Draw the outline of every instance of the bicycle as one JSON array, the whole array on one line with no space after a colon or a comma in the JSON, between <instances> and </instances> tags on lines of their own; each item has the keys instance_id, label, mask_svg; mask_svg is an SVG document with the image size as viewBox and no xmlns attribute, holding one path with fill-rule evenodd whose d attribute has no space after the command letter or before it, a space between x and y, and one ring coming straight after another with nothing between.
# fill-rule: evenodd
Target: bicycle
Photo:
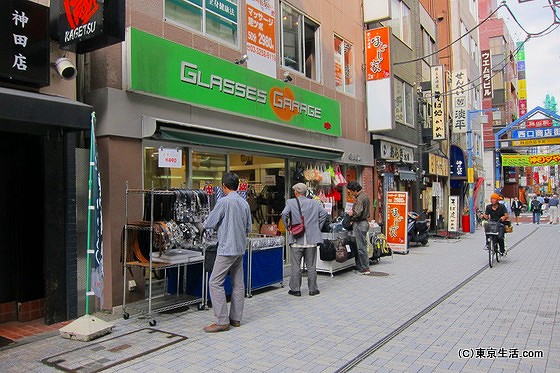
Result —
<instances>
[{"instance_id":1,"label":"bicycle","mask_svg":"<svg viewBox=\"0 0 560 373\"><path fill-rule=\"evenodd\" d=\"M495 258L496 262L500 262L500 256L502 255L499 248L498 237L500 233L500 229L503 233L504 224L494 221L487 221L483 224L485 229L486 241L486 248L488 251L489 267L492 268L493 266L493 258Z\"/></svg>"}]
</instances>

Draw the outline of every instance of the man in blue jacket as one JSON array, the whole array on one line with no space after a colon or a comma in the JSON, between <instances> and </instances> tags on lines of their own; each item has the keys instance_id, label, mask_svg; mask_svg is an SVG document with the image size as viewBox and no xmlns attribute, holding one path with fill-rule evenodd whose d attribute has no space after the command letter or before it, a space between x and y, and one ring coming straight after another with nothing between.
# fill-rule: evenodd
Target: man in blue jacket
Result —
<instances>
[{"instance_id":1,"label":"man in blue jacket","mask_svg":"<svg viewBox=\"0 0 560 373\"><path fill-rule=\"evenodd\" d=\"M226 196L220 198L204 223L204 229L217 229L218 241L217 254L209 282L209 289L216 322L208 326L204 327L204 331L210 333L229 330L230 325L236 327L240 326L244 305L245 289L244 285L243 258L247 244L247 235L252 231L252 221L250 208L247 202L237 192L239 184L239 178L237 174L229 172L222 176L222 188ZM231 302L229 314L224 286L224 281L229 271L232 287Z\"/></svg>"}]
</instances>

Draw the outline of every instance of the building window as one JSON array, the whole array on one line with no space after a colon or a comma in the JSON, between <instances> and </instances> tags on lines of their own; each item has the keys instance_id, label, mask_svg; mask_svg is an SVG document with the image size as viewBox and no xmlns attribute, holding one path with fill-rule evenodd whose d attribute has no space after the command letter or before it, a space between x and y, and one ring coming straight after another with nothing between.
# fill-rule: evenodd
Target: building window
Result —
<instances>
[{"instance_id":1,"label":"building window","mask_svg":"<svg viewBox=\"0 0 560 373\"><path fill-rule=\"evenodd\" d=\"M422 29L422 40L423 56L427 56L424 59L426 63L428 63L430 66L435 64L435 54L433 54L436 49L435 48L435 42L434 40L428 32L423 28Z\"/></svg>"},{"instance_id":2,"label":"building window","mask_svg":"<svg viewBox=\"0 0 560 373\"><path fill-rule=\"evenodd\" d=\"M472 36L471 39L471 56L476 66L479 66L479 62L480 62L478 46L474 38Z\"/></svg>"},{"instance_id":3,"label":"building window","mask_svg":"<svg viewBox=\"0 0 560 373\"><path fill-rule=\"evenodd\" d=\"M165 0L165 16L166 20L199 32L203 34L217 39L223 42L237 46L239 45L238 28L238 0Z\"/></svg>"},{"instance_id":4,"label":"building window","mask_svg":"<svg viewBox=\"0 0 560 373\"><path fill-rule=\"evenodd\" d=\"M320 70L319 25L298 11L283 2L282 4L282 65L297 71L309 78L317 81L321 80Z\"/></svg>"},{"instance_id":5,"label":"building window","mask_svg":"<svg viewBox=\"0 0 560 373\"><path fill-rule=\"evenodd\" d=\"M465 24L464 24L462 20L460 23L461 39L461 44L469 54L469 36L467 35L469 31Z\"/></svg>"},{"instance_id":6,"label":"building window","mask_svg":"<svg viewBox=\"0 0 560 373\"><path fill-rule=\"evenodd\" d=\"M338 91L344 92L350 94L355 94L354 70L353 53L353 46L341 38L335 35L334 38L334 52L335 74L335 86Z\"/></svg>"},{"instance_id":7,"label":"building window","mask_svg":"<svg viewBox=\"0 0 560 373\"><path fill-rule=\"evenodd\" d=\"M399 39L409 46L411 46L412 42L412 34L410 8L400 0L391 0L391 5L392 19L382 23L386 26L391 26L392 32Z\"/></svg>"},{"instance_id":8,"label":"building window","mask_svg":"<svg viewBox=\"0 0 560 373\"><path fill-rule=\"evenodd\" d=\"M414 120L413 109L414 105L413 104L414 100L413 93L413 87L407 83L403 81L396 77L394 80L395 106L395 121L406 125L413 126Z\"/></svg>"}]
</instances>

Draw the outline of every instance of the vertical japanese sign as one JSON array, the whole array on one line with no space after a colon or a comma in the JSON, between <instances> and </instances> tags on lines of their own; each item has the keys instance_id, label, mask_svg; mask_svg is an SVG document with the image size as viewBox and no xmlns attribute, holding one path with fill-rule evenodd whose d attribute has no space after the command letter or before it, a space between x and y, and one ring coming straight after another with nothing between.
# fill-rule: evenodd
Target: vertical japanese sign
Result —
<instances>
[{"instance_id":1,"label":"vertical japanese sign","mask_svg":"<svg viewBox=\"0 0 560 373\"><path fill-rule=\"evenodd\" d=\"M491 57L490 50L481 51L482 87L483 95L482 95L484 99L493 97L492 76Z\"/></svg>"},{"instance_id":2,"label":"vertical japanese sign","mask_svg":"<svg viewBox=\"0 0 560 373\"><path fill-rule=\"evenodd\" d=\"M517 55L516 53L518 76L518 112L520 118L527 113L527 99L526 78L525 57L524 42L518 42L517 45Z\"/></svg>"},{"instance_id":3,"label":"vertical japanese sign","mask_svg":"<svg viewBox=\"0 0 560 373\"><path fill-rule=\"evenodd\" d=\"M390 37L390 32L388 26L365 31L365 37L366 81L367 109L368 131L374 131L392 129L393 125L393 102L391 84Z\"/></svg>"},{"instance_id":4,"label":"vertical japanese sign","mask_svg":"<svg viewBox=\"0 0 560 373\"><path fill-rule=\"evenodd\" d=\"M443 98L443 81L444 83L443 74L443 66L439 65L431 67L431 86L432 108L432 134L434 140L440 140L445 138L445 122Z\"/></svg>"},{"instance_id":5,"label":"vertical japanese sign","mask_svg":"<svg viewBox=\"0 0 560 373\"><path fill-rule=\"evenodd\" d=\"M275 28L275 3L271 0L247 0L246 3L247 57L248 55L247 67L252 70L256 71L274 78L276 78L276 51Z\"/></svg>"},{"instance_id":6,"label":"vertical japanese sign","mask_svg":"<svg viewBox=\"0 0 560 373\"><path fill-rule=\"evenodd\" d=\"M453 104L453 133L467 133L467 88L468 82L466 69L461 69L463 70L454 71L452 75Z\"/></svg>"},{"instance_id":7,"label":"vertical japanese sign","mask_svg":"<svg viewBox=\"0 0 560 373\"><path fill-rule=\"evenodd\" d=\"M385 218L385 222L387 242L393 251L397 252L408 253L407 236L408 192L389 191L387 194L387 200Z\"/></svg>"},{"instance_id":8,"label":"vertical japanese sign","mask_svg":"<svg viewBox=\"0 0 560 373\"><path fill-rule=\"evenodd\" d=\"M459 228L459 203L458 196L449 196L448 220L448 231L453 232L458 232Z\"/></svg>"},{"instance_id":9,"label":"vertical japanese sign","mask_svg":"<svg viewBox=\"0 0 560 373\"><path fill-rule=\"evenodd\" d=\"M20 83L38 87L43 87L49 85L49 41L48 36L49 8L27 0L5 0L0 7L0 44L2 48L0 55L0 78L11 83Z\"/></svg>"}]
</instances>

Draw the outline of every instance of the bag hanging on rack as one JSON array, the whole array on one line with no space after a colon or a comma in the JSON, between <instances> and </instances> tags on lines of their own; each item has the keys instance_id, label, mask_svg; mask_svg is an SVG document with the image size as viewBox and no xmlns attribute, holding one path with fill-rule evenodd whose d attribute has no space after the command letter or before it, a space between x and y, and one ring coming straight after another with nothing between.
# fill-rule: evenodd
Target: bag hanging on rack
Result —
<instances>
[{"instance_id":1,"label":"bag hanging on rack","mask_svg":"<svg viewBox=\"0 0 560 373\"><path fill-rule=\"evenodd\" d=\"M347 182L342 173L340 166L337 166L335 172L335 184L337 187L341 187L347 185Z\"/></svg>"},{"instance_id":2,"label":"bag hanging on rack","mask_svg":"<svg viewBox=\"0 0 560 373\"><path fill-rule=\"evenodd\" d=\"M264 224L261 226L260 233L260 234L268 236L274 236L278 235L278 226L275 224Z\"/></svg>"},{"instance_id":3,"label":"bag hanging on rack","mask_svg":"<svg viewBox=\"0 0 560 373\"><path fill-rule=\"evenodd\" d=\"M301 211L301 206L299 201L297 197L296 196L296 201L298 205L298 208L300 216L301 222L296 224L292 224L288 227L288 231L293 237L298 238L302 236L305 233L305 229L304 218Z\"/></svg>"},{"instance_id":4,"label":"bag hanging on rack","mask_svg":"<svg viewBox=\"0 0 560 373\"><path fill-rule=\"evenodd\" d=\"M352 230L352 216L346 213L343 218L341 222L342 227L347 230Z\"/></svg>"},{"instance_id":5,"label":"bag hanging on rack","mask_svg":"<svg viewBox=\"0 0 560 373\"><path fill-rule=\"evenodd\" d=\"M315 175L315 170L310 167L312 166L308 165L303 174L304 174L304 179L309 182L314 181Z\"/></svg>"},{"instance_id":6,"label":"bag hanging on rack","mask_svg":"<svg viewBox=\"0 0 560 373\"><path fill-rule=\"evenodd\" d=\"M319 184L325 186L330 186L332 183L332 177L330 173L324 169L321 172L321 182L320 180Z\"/></svg>"}]
</instances>

